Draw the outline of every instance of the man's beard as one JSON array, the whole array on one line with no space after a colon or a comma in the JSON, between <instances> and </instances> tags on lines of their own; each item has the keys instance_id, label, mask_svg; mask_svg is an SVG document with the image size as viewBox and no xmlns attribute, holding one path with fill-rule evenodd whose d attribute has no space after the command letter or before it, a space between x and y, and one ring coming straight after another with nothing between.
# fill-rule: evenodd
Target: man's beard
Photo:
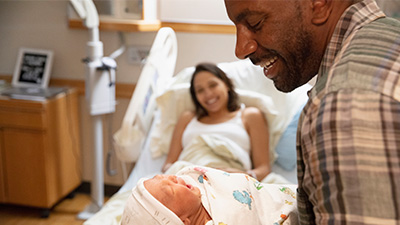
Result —
<instances>
[{"instance_id":1,"label":"man's beard","mask_svg":"<svg viewBox=\"0 0 400 225\"><path fill-rule=\"evenodd\" d=\"M279 91L286 92L290 92L306 83L315 75L316 75L318 70L320 61L321 59L316 51L313 51L313 40L310 32L306 31L305 29L301 29L298 36L290 38L296 40L294 46L287 46L286 51L290 53L287 59L282 59L286 68L285 72L276 77L274 81L274 85Z\"/></svg>"}]
</instances>

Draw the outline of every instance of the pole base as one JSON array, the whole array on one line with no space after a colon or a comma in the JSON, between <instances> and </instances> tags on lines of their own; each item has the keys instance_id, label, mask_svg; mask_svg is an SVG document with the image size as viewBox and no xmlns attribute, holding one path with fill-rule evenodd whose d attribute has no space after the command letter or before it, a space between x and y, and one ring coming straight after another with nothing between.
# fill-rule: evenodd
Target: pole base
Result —
<instances>
[{"instance_id":1,"label":"pole base","mask_svg":"<svg viewBox=\"0 0 400 225\"><path fill-rule=\"evenodd\" d=\"M77 219L84 220L86 220L90 218L101 209L100 208L97 204L91 203L81 212L77 215Z\"/></svg>"}]
</instances>

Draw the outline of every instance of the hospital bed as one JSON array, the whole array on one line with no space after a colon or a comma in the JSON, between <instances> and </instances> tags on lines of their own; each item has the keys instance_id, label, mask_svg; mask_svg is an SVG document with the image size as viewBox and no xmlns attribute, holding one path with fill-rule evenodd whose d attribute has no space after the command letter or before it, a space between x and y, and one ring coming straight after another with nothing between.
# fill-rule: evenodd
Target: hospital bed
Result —
<instances>
[{"instance_id":1,"label":"hospital bed","mask_svg":"<svg viewBox=\"0 0 400 225\"><path fill-rule=\"evenodd\" d=\"M137 84L120 129L114 134L115 147L119 160L136 163L128 178L119 191L110 198L104 205L101 210L84 223L84 225L103 225L119 224L125 203L132 189L141 177L151 177L156 174L160 174L162 165L165 161L174 126L181 112L194 108L189 93L189 86L190 78L194 70L194 66L186 68L174 75L177 47L177 43L174 31L169 28L162 28L157 34L146 63ZM226 72L233 82L239 95L239 100L247 106L256 106L264 113L269 125L270 150L274 156L272 171L274 176L267 176L265 182L272 183L297 183L296 172L296 156L295 143L298 117L307 99L307 91L312 87L307 84L290 93L282 93L276 90L272 81L266 78L263 74L262 68L254 66L249 60L239 60L241 61L217 63L219 67Z\"/></svg>"}]
</instances>

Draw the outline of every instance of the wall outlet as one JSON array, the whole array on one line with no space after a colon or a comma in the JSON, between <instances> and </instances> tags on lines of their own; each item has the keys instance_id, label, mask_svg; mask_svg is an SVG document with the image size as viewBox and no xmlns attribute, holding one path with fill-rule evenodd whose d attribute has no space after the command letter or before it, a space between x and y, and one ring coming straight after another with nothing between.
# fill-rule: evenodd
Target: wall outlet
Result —
<instances>
[{"instance_id":1,"label":"wall outlet","mask_svg":"<svg viewBox=\"0 0 400 225\"><path fill-rule=\"evenodd\" d=\"M128 62L132 64L145 64L147 57L149 54L151 47L149 46L129 46L128 49Z\"/></svg>"}]
</instances>

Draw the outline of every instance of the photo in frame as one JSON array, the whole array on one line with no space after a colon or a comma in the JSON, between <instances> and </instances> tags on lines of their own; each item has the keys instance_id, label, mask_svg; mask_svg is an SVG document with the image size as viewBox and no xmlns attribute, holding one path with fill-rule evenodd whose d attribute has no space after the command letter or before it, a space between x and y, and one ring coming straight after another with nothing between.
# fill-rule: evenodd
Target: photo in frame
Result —
<instances>
[{"instance_id":1,"label":"photo in frame","mask_svg":"<svg viewBox=\"0 0 400 225\"><path fill-rule=\"evenodd\" d=\"M53 57L53 51L49 50L41 49L26 48L22 47L19 51L15 68L12 81L12 86L17 87L32 87L47 88L49 81L50 73L52 65Z\"/></svg>"}]
</instances>

